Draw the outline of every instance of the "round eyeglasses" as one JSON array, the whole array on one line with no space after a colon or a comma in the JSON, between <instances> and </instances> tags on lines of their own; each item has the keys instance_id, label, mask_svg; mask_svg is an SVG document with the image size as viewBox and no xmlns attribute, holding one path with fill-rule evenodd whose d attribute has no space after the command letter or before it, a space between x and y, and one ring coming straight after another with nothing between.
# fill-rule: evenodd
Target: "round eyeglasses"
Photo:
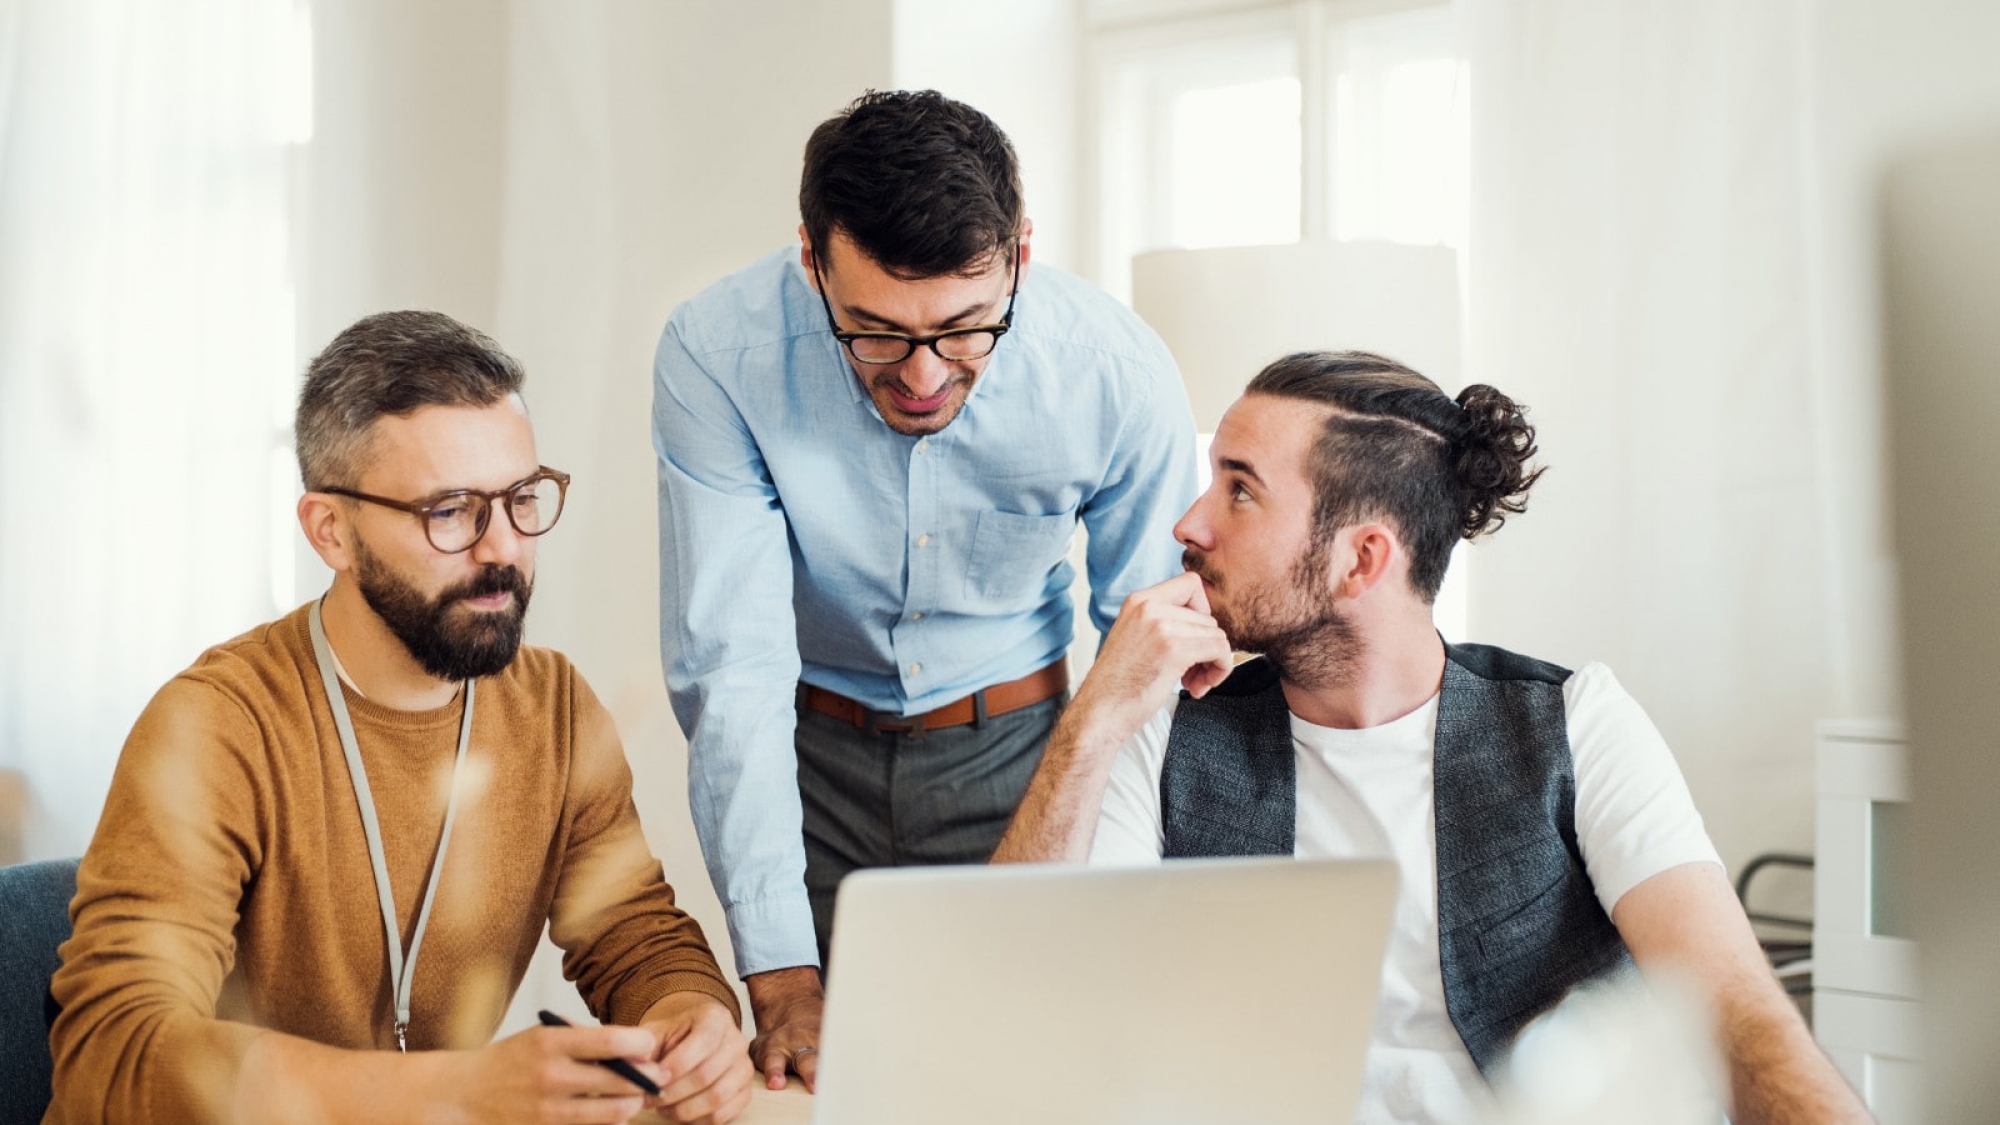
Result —
<instances>
[{"instance_id":1,"label":"round eyeglasses","mask_svg":"<svg viewBox=\"0 0 2000 1125\"><path fill-rule=\"evenodd\" d=\"M1018 289L1020 253L1018 242L1014 248L1007 307L999 322L953 329L927 336L918 336L888 331L846 332L841 329L834 317L816 255L813 264L818 290L833 335L856 361L870 365L892 365L907 359L918 346L927 346L942 359L951 362L962 362L984 358L994 350L1000 337L1009 331Z\"/></svg>"},{"instance_id":2,"label":"round eyeglasses","mask_svg":"<svg viewBox=\"0 0 2000 1125\"><path fill-rule=\"evenodd\" d=\"M563 511L570 475L541 465L534 475L499 490L453 490L411 503L341 488L324 488L317 491L391 508L418 516L430 544L441 553L454 554L472 549L483 537L490 524L494 502L498 500L517 534L536 538L553 528Z\"/></svg>"}]
</instances>

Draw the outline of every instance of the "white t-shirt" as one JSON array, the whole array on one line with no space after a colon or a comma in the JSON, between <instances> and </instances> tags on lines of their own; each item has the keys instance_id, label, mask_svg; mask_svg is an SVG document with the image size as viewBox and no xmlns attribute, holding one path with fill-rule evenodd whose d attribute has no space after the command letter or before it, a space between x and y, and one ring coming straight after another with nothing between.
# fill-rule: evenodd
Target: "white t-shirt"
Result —
<instances>
[{"instance_id":1,"label":"white t-shirt","mask_svg":"<svg viewBox=\"0 0 2000 1125\"><path fill-rule=\"evenodd\" d=\"M1490 1093L1448 1016L1440 970L1432 759L1439 698L1434 696L1412 713L1376 727L1354 730L1321 727L1290 717L1297 762L1297 857L1389 857L1397 861L1401 882L1356 1125L1479 1122L1493 1117ZM1574 764L1577 832L1588 874L1607 917L1623 894L1655 874L1689 862L1720 862L1671 753L1654 725L1604 665L1593 662L1564 683L1566 726ZM1122 747L1112 767L1089 861L1095 865L1159 862L1164 846L1159 783L1175 704L1171 702Z\"/></svg>"}]
</instances>

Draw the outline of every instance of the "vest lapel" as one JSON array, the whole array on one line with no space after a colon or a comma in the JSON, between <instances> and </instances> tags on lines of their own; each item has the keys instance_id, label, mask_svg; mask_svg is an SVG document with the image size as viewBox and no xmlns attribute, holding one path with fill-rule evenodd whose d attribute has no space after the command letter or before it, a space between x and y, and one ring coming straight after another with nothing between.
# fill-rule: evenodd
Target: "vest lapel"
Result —
<instances>
[{"instance_id":1,"label":"vest lapel","mask_svg":"<svg viewBox=\"0 0 2000 1125\"><path fill-rule=\"evenodd\" d=\"M1262 659L1241 665L1226 682L1200 701L1183 696L1171 730L1160 780L1166 857L1227 856L1291 856L1294 852L1296 825L1296 772L1289 713L1274 669Z\"/></svg>"}]
</instances>

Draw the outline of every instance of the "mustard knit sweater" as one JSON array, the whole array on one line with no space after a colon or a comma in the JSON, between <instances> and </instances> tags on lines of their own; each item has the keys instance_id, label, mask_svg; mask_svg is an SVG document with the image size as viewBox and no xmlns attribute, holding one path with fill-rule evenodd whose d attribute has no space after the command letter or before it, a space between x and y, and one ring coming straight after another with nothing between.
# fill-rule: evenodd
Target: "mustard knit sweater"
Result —
<instances>
[{"instance_id":1,"label":"mustard knit sweater","mask_svg":"<svg viewBox=\"0 0 2000 1125\"><path fill-rule=\"evenodd\" d=\"M380 908L355 794L318 672L303 608L209 651L155 695L126 741L71 909L75 929L51 988L62 1010L54 1029L55 1095L47 1125L222 1121L242 1053L259 1027L351 1049L394 1049L392 998ZM697 924L679 909L644 839L631 795L631 776L609 714L561 654L525 645L506 671L478 682L471 742L458 779L460 805L414 976L410 1049L475 1047L491 1040L546 925L589 1008L604 1022L633 1023L667 991L696 990L738 1008ZM464 696L426 713L389 710L348 691L346 697L377 808L403 940L407 949L442 828Z\"/></svg>"}]
</instances>

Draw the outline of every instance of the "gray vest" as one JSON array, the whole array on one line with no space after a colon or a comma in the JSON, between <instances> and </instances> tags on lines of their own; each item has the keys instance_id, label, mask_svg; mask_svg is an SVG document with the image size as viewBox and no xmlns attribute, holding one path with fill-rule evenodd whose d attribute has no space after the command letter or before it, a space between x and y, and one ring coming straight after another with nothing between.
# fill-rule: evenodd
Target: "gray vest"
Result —
<instances>
[{"instance_id":1,"label":"gray vest","mask_svg":"<svg viewBox=\"0 0 2000 1125\"><path fill-rule=\"evenodd\" d=\"M1568 670L1485 645L1448 646L1433 752L1441 974L1450 1018L1479 1069L1489 1077L1519 1030L1581 982L1631 966L1629 952L1598 902L1582 861L1574 823L1575 792L1562 689ZM1262 659L1245 664L1202 700L1182 697L1175 714L1160 780L1166 857L1293 855L1296 823L1296 768L1288 711L1275 667Z\"/></svg>"}]
</instances>

